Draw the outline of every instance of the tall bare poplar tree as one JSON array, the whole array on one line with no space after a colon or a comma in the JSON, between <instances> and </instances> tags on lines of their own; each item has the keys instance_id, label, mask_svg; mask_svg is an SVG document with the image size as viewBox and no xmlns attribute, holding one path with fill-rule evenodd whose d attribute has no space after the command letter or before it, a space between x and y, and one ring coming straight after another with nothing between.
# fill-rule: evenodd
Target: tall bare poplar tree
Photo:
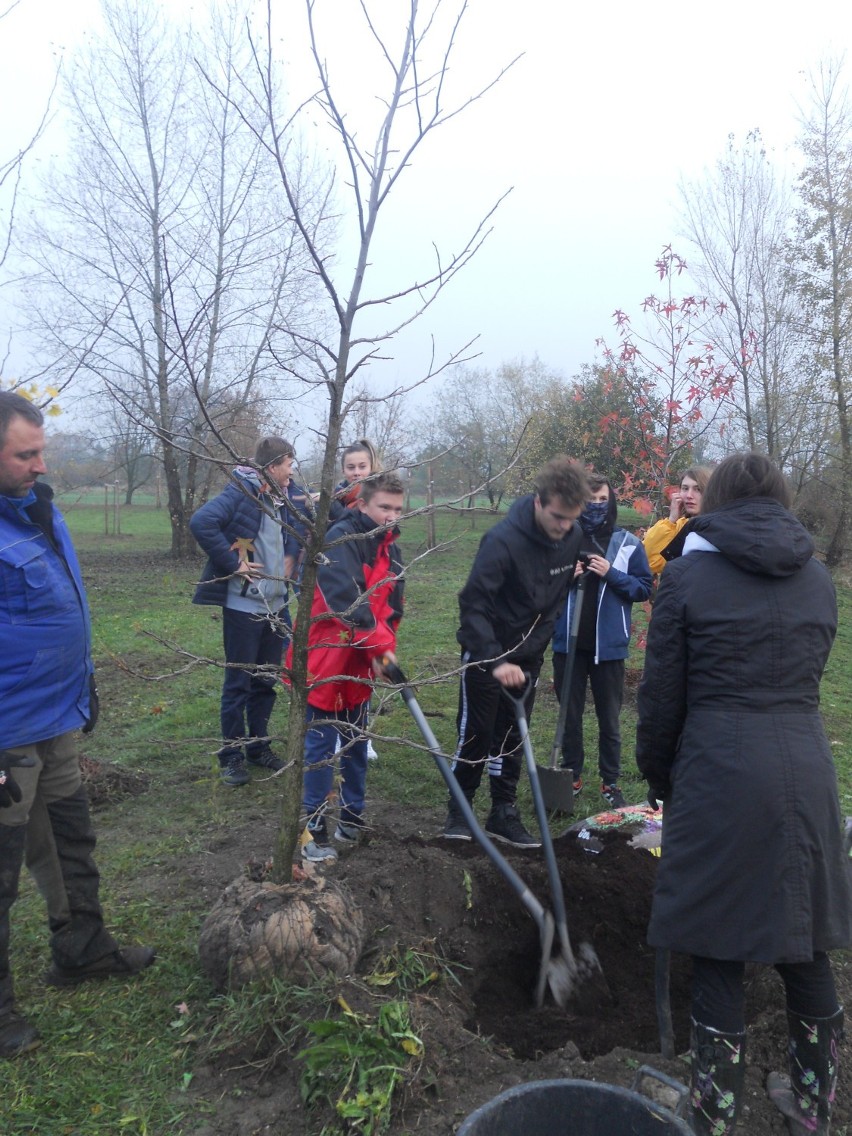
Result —
<instances>
[{"instance_id":1,"label":"tall bare poplar tree","mask_svg":"<svg viewBox=\"0 0 852 1136\"><path fill-rule=\"evenodd\" d=\"M28 296L46 346L66 369L84 370L99 389L121 404L129 420L147 427L159 440L175 556L195 548L188 524L210 472L204 458L234 459L228 431L281 380L280 359L290 352L281 332L311 295L305 259L289 207L273 199L273 173L263 160L262 137L249 131L229 100L230 85L248 61L237 58L235 44L242 34L242 21L233 13L204 26L204 34L170 21L163 8L148 0L106 0L103 33L93 37L69 73L67 96L71 140L67 166L47 184L38 223L28 233L27 248L40 270ZM298 185L292 193L307 222L311 212ZM221 82L215 89L202 76L197 57ZM276 107L277 93L270 90L270 105Z\"/></svg>"},{"instance_id":2,"label":"tall bare poplar tree","mask_svg":"<svg viewBox=\"0 0 852 1136\"><path fill-rule=\"evenodd\" d=\"M753 130L739 147L731 136L726 153L704 179L680 185L685 233L699 253L690 259L690 271L705 291L724 300L713 321L713 340L725 348L739 378L734 399L744 444L763 450L800 479L808 470L814 452L823 439L815 431L812 378L799 369L799 316L797 299L788 271L787 248L792 218L792 200L767 151L759 131Z\"/></svg>"},{"instance_id":3,"label":"tall bare poplar tree","mask_svg":"<svg viewBox=\"0 0 852 1136\"><path fill-rule=\"evenodd\" d=\"M836 503L834 528L826 554L828 565L837 565L844 556L852 511L852 421L850 417L850 366L852 362L852 108L839 64L825 62L811 78L810 102L804 121L800 144L805 160L798 186L801 205L796 218L796 234L792 252L793 275L804 313L803 328L809 346L804 363L812 368L814 380L828 393L833 410L834 495Z\"/></svg>"}]
</instances>

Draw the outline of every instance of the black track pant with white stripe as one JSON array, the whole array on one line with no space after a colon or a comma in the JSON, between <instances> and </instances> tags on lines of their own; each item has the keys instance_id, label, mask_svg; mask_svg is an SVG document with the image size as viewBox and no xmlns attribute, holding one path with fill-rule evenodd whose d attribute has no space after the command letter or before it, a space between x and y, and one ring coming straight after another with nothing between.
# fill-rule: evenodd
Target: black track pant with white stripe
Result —
<instances>
[{"instance_id":1,"label":"black track pant with white stripe","mask_svg":"<svg viewBox=\"0 0 852 1136\"><path fill-rule=\"evenodd\" d=\"M486 667L467 665L461 675L457 721L458 743L454 758L453 769L457 780L468 799L472 801L487 761L492 805L514 804L522 761L521 741L513 704L503 693L503 688ZM535 697L535 689L541 664L540 660L534 665L523 665L532 680L524 701L526 718L529 723ZM467 663L467 655L462 655L462 664Z\"/></svg>"}]
</instances>

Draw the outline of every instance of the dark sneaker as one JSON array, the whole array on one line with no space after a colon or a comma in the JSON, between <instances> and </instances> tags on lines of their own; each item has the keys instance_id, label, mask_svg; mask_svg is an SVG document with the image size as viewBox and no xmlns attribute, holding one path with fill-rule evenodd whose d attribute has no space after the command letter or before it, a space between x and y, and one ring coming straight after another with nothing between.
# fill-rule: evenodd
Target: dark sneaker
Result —
<instances>
[{"instance_id":1,"label":"dark sneaker","mask_svg":"<svg viewBox=\"0 0 852 1136\"><path fill-rule=\"evenodd\" d=\"M444 838L451 839L468 841L472 841L472 832L467 822L459 810L451 803L442 834Z\"/></svg>"},{"instance_id":2,"label":"dark sneaker","mask_svg":"<svg viewBox=\"0 0 852 1136\"><path fill-rule=\"evenodd\" d=\"M574 797L579 796L583 789L583 783L582 778L579 778L573 782L573 793Z\"/></svg>"},{"instance_id":3,"label":"dark sneaker","mask_svg":"<svg viewBox=\"0 0 852 1136\"><path fill-rule=\"evenodd\" d=\"M601 794L608 804L613 808L620 808L625 807L627 803L622 793L617 785L613 785L601 784Z\"/></svg>"},{"instance_id":4,"label":"dark sneaker","mask_svg":"<svg viewBox=\"0 0 852 1136\"><path fill-rule=\"evenodd\" d=\"M246 763L242 757L238 757L231 760L221 766L220 777L223 784L232 787L238 787L247 784L250 780L250 776L246 767Z\"/></svg>"},{"instance_id":5,"label":"dark sneaker","mask_svg":"<svg viewBox=\"0 0 852 1136\"><path fill-rule=\"evenodd\" d=\"M285 763L274 753L270 747L266 746L258 752L254 754L248 754L246 759L248 764L275 772L284 769Z\"/></svg>"},{"instance_id":6,"label":"dark sneaker","mask_svg":"<svg viewBox=\"0 0 852 1136\"><path fill-rule=\"evenodd\" d=\"M129 947L115 951L88 965L73 968L59 966L55 961L45 974L45 982L51 986L65 987L74 986L90 980L98 980L115 977L120 978L132 978L148 967L155 961L156 953L154 949L147 947Z\"/></svg>"},{"instance_id":7,"label":"dark sneaker","mask_svg":"<svg viewBox=\"0 0 852 1136\"><path fill-rule=\"evenodd\" d=\"M493 808L484 826L487 833L502 842L518 847L537 848L541 846L541 842L531 835L525 828L522 823L516 806L505 804Z\"/></svg>"},{"instance_id":8,"label":"dark sneaker","mask_svg":"<svg viewBox=\"0 0 852 1136\"><path fill-rule=\"evenodd\" d=\"M11 1059L24 1054L38 1047L41 1043L41 1038L37 1030L20 1014L16 1010L11 1010L0 1019L0 1059Z\"/></svg>"},{"instance_id":9,"label":"dark sneaker","mask_svg":"<svg viewBox=\"0 0 852 1136\"><path fill-rule=\"evenodd\" d=\"M330 845L325 817L323 816L308 823L305 832L309 839L302 844L301 855L306 861L318 863L325 861L333 862L338 859L338 852Z\"/></svg>"}]
</instances>

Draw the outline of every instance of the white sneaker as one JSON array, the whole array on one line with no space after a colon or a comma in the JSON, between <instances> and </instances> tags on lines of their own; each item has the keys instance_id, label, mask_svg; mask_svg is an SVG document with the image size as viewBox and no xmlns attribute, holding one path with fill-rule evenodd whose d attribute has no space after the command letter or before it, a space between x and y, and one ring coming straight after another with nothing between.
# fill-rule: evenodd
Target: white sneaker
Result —
<instances>
[{"instance_id":1,"label":"white sneaker","mask_svg":"<svg viewBox=\"0 0 852 1136\"><path fill-rule=\"evenodd\" d=\"M302 858L311 862L332 862L338 860L338 853L333 847L327 844L319 844L313 840L302 846L301 853Z\"/></svg>"}]
</instances>

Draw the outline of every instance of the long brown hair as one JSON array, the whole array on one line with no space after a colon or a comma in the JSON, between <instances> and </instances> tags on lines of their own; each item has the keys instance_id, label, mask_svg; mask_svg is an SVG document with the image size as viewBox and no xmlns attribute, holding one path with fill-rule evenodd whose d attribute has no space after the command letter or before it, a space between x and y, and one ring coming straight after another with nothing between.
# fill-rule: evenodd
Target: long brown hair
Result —
<instances>
[{"instance_id":1,"label":"long brown hair","mask_svg":"<svg viewBox=\"0 0 852 1136\"><path fill-rule=\"evenodd\" d=\"M758 497L772 498L789 510L792 503L792 495L786 479L781 471L769 457L759 452L747 451L733 454L725 458L714 470L702 499L701 513L706 513L714 511L733 501Z\"/></svg>"}]
</instances>

